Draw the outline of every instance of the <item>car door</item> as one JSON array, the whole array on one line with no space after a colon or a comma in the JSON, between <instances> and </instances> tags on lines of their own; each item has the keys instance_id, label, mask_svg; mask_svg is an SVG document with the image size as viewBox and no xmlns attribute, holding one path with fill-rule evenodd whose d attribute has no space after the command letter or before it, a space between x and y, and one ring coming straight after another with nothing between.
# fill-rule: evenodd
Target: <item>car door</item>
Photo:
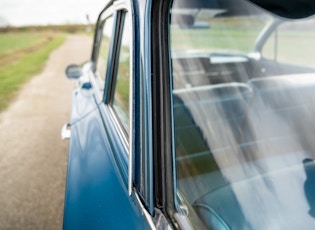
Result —
<instances>
[{"instance_id":1,"label":"car door","mask_svg":"<svg viewBox=\"0 0 315 230\"><path fill-rule=\"evenodd\" d=\"M64 229L148 229L148 224L141 212L141 207L134 196L128 196L128 157L130 153L131 125L130 90L132 83L130 65L132 56L130 46L133 42L128 34L133 27L131 19L131 8L125 4L107 5L100 15L96 27L91 61L82 66L82 75L78 81L78 85L73 94L73 103L71 117L71 137L69 145L69 152L64 215Z\"/></svg>"}]
</instances>

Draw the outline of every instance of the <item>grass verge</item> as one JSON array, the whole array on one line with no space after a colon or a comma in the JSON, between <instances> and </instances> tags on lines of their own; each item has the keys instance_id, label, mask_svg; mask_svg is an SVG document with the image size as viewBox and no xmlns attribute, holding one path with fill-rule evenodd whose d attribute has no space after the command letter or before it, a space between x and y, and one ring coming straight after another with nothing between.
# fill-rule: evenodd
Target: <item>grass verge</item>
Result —
<instances>
[{"instance_id":1,"label":"grass verge","mask_svg":"<svg viewBox=\"0 0 315 230\"><path fill-rule=\"evenodd\" d=\"M22 84L26 82L29 78L38 73L42 70L48 58L50 53L64 42L65 38L63 35L54 35L49 43L39 47L38 49L21 57L16 61L4 66L0 66L0 111L2 111L6 108L16 95Z\"/></svg>"},{"instance_id":2,"label":"grass verge","mask_svg":"<svg viewBox=\"0 0 315 230\"><path fill-rule=\"evenodd\" d=\"M39 41L43 39L43 33L24 33L20 32L22 33L0 33L0 58L2 54L3 55L7 55L8 52L13 52L30 46L37 43Z\"/></svg>"}]
</instances>

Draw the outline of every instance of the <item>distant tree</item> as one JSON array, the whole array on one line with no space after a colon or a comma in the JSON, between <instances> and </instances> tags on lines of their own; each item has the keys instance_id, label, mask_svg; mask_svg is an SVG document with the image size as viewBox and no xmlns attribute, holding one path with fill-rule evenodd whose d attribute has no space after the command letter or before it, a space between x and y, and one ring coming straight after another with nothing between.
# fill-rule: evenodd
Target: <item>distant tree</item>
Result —
<instances>
[{"instance_id":1,"label":"distant tree","mask_svg":"<svg viewBox=\"0 0 315 230\"><path fill-rule=\"evenodd\" d=\"M88 14L86 14L87 24L86 31L87 33L91 32L92 28L91 30L91 23L90 18Z\"/></svg>"}]
</instances>

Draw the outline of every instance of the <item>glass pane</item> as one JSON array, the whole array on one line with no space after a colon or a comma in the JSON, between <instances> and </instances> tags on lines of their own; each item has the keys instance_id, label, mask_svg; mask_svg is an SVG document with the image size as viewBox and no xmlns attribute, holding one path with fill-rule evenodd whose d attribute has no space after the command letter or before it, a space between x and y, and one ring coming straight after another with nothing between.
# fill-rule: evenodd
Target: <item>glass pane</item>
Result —
<instances>
[{"instance_id":1,"label":"glass pane","mask_svg":"<svg viewBox=\"0 0 315 230\"><path fill-rule=\"evenodd\" d=\"M99 75L102 80L105 80L106 71L109 52L110 40L112 36L113 28L113 16L111 16L103 22L103 31L100 44L99 52L99 56L97 62L97 71Z\"/></svg>"},{"instance_id":2,"label":"glass pane","mask_svg":"<svg viewBox=\"0 0 315 230\"><path fill-rule=\"evenodd\" d=\"M313 26L314 17L296 21L278 17L246 1L241 0L195 1L175 0L171 12L170 32L172 68L174 125L177 173L178 209L185 210L196 229L313 229L315 225L315 144L314 140L315 126L314 120L315 108L315 60ZM274 36L276 29L278 34Z\"/></svg>"},{"instance_id":3,"label":"glass pane","mask_svg":"<svg viewBox=\"0 0 315 230\"><path fill-rule=\"evenodd\" d=\"M130 32L131 25L129 17L127 12L125 19L125 23L124 24L122 37L120 50L119 57L119 61L117 75L116 85L114 97L114 108L126 132L129 133L129 120L130 114L129 110L130 80L130 44L131 30Z\"/></svg>"},{"instance_id":4,"label":"glass pane","mask_svg":"<svg viewBox=\"0 0 315 230\"><path fill-rule=\"evenodd\" d=\"M315 47L313 43L315 39L315 33L312 28L315 28L315 18L310 18L302 21L290 21L282 23L278 27L274 33L268 40L263 50L263 56L267 58L273 59L278 61L294 65L295 64L307 66L315 68L315 58L314 60Z\"/></svg>"}]
</instances>

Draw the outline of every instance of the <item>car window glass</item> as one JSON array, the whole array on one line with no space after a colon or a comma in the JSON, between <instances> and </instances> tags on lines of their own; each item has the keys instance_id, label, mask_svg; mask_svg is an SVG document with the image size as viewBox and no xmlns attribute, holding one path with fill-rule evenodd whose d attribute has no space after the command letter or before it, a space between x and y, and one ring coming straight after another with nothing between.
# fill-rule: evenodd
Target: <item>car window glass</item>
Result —
<instances>
[{"instance_id":1,"label":"car window glass","mask_svg":"<svg viewBox=\"0 0 315 230\"><path fill-rule=\"evenodd\" d=\"M313 229L315 222L315 196L313 179L315 175L315 144L314 140L315 126L314 122L315 106L315 54L313 45L315 41L312 18L303 18L296 20L281 18L245 0L192 1L188 0L174 0L170 13L170 34L171 74L173 85L172 96L174 141L176 170L177 202L179 212L185 213L197 229L276 229Z\"/></svg>"},{"instance_id":2,"label":"car window glass","mask_svg":"<svg viewBox=\"0 0 315 230\"><path fill-rule=\"evenodd\" d=\"M293 21L285 22L278 26L278 29L270 36L265 45L262 53L264 57L285 63L296 64L312 67L315 67L315 58L314 60L315 46L313 45L315 38L315 33L312 28L315 28L315 18L309 18L311 19L300 21Z\"/></svg>"},{"instance_id":3,"label":"car window glass","mask_svg":"<svg viewBox=\"0 0 315 230\"><path fill-rule=\"evenodd\" d=\"M130 117L129 119L130 114L129 110L130 80L130 46L131 30L129 14L126 12L122 35L120 48L119 53L119 58L117 70L117 76L114 95L113 102L113 106L116 113L125 131L129 134L129 125Z\"/></svg>"},{"instance_id":4,"label":"car window glass","mask_svg":"<svg viewBox=\"0 0 315 230\"><path fill-rule=\"evenodd\" d=\"M108 57L109 53L110 41L112 36L113 30L113 16L111 16L103 21L101 25L102 27L102 31L100 41L99 51L98 49L99 55L97 61L97 73L98 73L100 78L101 78L104 82L106 73Z\"/></svg>"}]
</instances>

